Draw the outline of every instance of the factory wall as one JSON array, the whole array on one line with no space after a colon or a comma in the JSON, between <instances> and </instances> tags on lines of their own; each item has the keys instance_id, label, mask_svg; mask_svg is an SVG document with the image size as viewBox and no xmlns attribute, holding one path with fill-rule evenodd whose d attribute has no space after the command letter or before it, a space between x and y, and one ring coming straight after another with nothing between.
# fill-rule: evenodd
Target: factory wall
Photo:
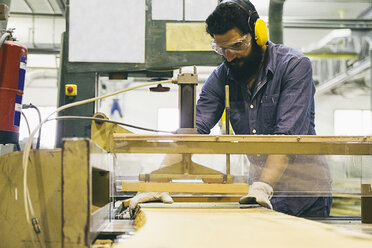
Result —
<instances>
[{"instance_id":1,"label":"factory wall","mask_svg":"<svg viewBox=\"0 0 372 248\"><path fill-rule=\"evenodd\" d=\"M315 98L315 106L316 110L315 121L317 135L335 135L334 128L334 114L335 110L370 110L370 95L365 95L357 96L350 98L345 97L340 95L335 95L325 94Z\"/></svg>"},{"instance_id":2,"label":"factory wall","mask_svg":"<svg viewBox=\"0 0 372 248\"><path fill-rule=\"evenodd\" d=\"M118 117L117 112L113 119L120 120L135 125L157 129L158 128L158 112L160 108L177 108L178 104L178 93L177 86L171 85L171 92L161 93L152 93L144 89L129 92L117 97L120 101L120 105L123 111L123 118ZM59 54L51 55L29 54L27 67L25 91L23 103L31 103L42 108L55 108L57 100L57 69L59 65ZM7 27L16 27L15 35L20 42L33 49L38 48L49 49L60 48L61 34L65 29L65 21L64 17L37 16L29 16L15 15L10 17ZM318 135L334 135L334 123L333 116L336 109L370 109L370 97L367 93L361 96L345 97L339 95L325 94L320 96L316 97L316 128ZM294 48L300 50L319 40L331 32L331 29L292 29L284 29L284 43L289 46ZM113 99L109 99L101 102L99 110L104 112L109 115ZM257 2L258 9L263 17L267 14L264 10L267 3L262 3ZM119 82L117 88L113 87L106 90L106 93L128 86L126 82ZM27 137L27 130L23 122L21 125L21 136ZM205 71L200 76L206 78L209 72ZM28 115L33 115L31 110L29 111L23 111ZM36 123L30 123L31 129ZM202 85L198 85L198 93ZM134 132L145 132L136 130Z\"/></svg>"}]
</instances>

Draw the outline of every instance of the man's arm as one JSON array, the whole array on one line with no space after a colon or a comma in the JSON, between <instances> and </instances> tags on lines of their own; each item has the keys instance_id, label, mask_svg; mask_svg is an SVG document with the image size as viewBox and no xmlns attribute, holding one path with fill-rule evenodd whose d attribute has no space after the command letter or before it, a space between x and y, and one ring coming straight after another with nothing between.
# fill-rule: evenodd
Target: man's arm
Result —
<instances>
[{"instance_id":1,"label":"man's arm","mask_svg":"<svg viewBox=\"0 0 372 248\"><path fill-rule=\"evenodd\" d=\"M224 82L218 76L218 69L216 69L208 78L202 88L196 107L196 126L198 134L209 134L211 129L213 128L220 119L224 110L225 106L225 95Z\"/></svg>"},{"instance_id":2,"label":"man's arm","mask_svg":"<svg viewBox=\"0 0 372 248\"><path fill-rule=\"evenodd\" d=\"M269 155L267 158L265 166L262 172L260 177L260 181L268 184L272 187L276 186L275 185L280 179L287 167L289 159L286 155Z\"/></svg>"},{"instance_id":3,"label":"man's arm","mask_svg":"<svg viewBox=\"0 0 372 248\"><path fill-rule=\"evenodd\" d=\"M273 209L272 204L271 206L270 200L273 194L273 188L278 181L279 181L287 167L289 159L286 155L268 155L265 166L261 174L259 181L254 183L249 187L249 191L247 195L240 198L239 203L244 204L248 204L257 203L261 205L270 209Z\"/></svg>"}]
</instances>

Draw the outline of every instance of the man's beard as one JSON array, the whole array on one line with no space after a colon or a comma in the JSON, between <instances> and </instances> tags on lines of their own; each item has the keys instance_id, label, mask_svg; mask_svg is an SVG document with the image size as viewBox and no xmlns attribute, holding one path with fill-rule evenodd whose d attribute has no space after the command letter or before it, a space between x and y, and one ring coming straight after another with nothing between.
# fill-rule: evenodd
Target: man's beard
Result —
<instances>
[{"instance_id":1,"label":"man's beard","mask_svg":"<svg viewBox=\"0 0 372 248\"><path fill-rule=\"evenodd\" d=\"M227 65L231 72L233 77L238 80L246 80L253 76L257 71L258 70L261 63L262 57L263 55L264 57L264 51L262 47L258 45L254 42L252 42L252 47L251 51L248 56L234 59L233 61L229 62L227 61L225 57L223 57L225 64Z\"/></svg>"}]
</instances>

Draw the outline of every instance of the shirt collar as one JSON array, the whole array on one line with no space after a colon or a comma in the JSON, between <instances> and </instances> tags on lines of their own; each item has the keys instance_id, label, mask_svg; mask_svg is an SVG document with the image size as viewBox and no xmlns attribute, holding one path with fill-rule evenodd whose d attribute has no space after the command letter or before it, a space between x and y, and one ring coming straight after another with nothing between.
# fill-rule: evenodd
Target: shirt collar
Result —
<instances>
[{"instance_id":1,"label":"shirt collar","mask_svg":"<svg viewBox=\"0 0 372 248\"><path fill-rule=\"evenodd\" d=\"M271 74L273 74L275 70L276 66L276 62L275 64L276 58L276 53L273 51L275 50L274 47L275 44L270 41L268 41L267 45L266 56L267 56L265 64L266 74L270 71Z\"/></svg>"},{"instance_id":2,"label":"shirt collar","mask_svg":"<svg viewBox=\"0 0 372 248\"><path fill-rule=\"evenodd\" d=\"M267 46L267 48L265 56L266 56L265 61L263 67L264 65L265 74L262 76L266 77L265 76L269 77L269 72L272 76L274 72L276 67L275 59L276 61L276 53L273 51L275 50L274 47L275 44L270 41L268 41ZM224 61L224 66L226 69L227 73L227 77L233 81L236 81L231 73L230 69L228 67Z\"/></svg>"}]
</instances>

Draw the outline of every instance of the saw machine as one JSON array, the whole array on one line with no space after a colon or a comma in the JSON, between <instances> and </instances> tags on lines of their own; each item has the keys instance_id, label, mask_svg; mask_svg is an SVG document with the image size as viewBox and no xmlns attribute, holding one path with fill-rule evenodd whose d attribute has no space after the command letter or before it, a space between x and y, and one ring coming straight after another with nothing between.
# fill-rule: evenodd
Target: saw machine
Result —
<instances>
[{"instance_id":1,"label":"saw machine","mask_svg":"<svg viewBox=\"0 0 372 248\"><path fill-rule=\"evenodd\" d=\"M0 204L0 223L4 223L4 231L0 232L0 237L5 247L31 247L35 245L43 247L101 247L107 240L107 247L125 247L127 239L129 247L149 247L164 246L164 240L168 240L169 227L174 237L185 237L182 226L187 226L190 214L196 225L206 228L205 235L196 235L192 232L187 234L197 239L191 243L181 238L176 241L195 247L221 247L226 244L222 242L205 242L204 236L223 237L225 220L213 217L223 215L227 220L238 221L230 225L243 225L242 220L247 217L249 226L260 226L249 231L252 236L257 236L264 230L273 228L272 223L262 219L275 219L276 225L291 232L293 226L303 227L297 236L304 239L314 239L309 233L320 223L309 222L262 208L257 205L241 205L237 204L239 198L249 192L248 184L237 181L230 171L230 154L248 154L258 156L264 156L270 154L285 154L290 156L305 155L372 155L372 137L358 137L227 135L197 135L195 128L195 87L197 83L196 68L193 73L184 73L180 72L176 81L179 86L180 129L173 135L152 135L134 134L116 124L105 122L104 114L97 114L102 120L92 120L92 140L71 138L64 139L62 148L51 150L32 150L29 157L29 170L24 170L22 160L23 152L14 152L0 157L0 192L2 200ZM118 157L133 154L140 160L143 154L163 154L178 159L172 160L165 166L148 173L138 173L134 181L119 180L120 176ZM138 192L169 192L174 199L175 204L159 204L161 210L154 209L153 205L142 204L135 221L129 219L126 199ZM223 172L194 162L191 156L200 154L210 155L219 154L226 157ZM372 241L371 237L355 233L340 236L340 245L353 242L360 247L365 247L365 241ZM367 173L362 183L362 197L368 202L372 197L370 180L372 176ZM157 230L155 239L149 231L158 219L164 220L167 212L175 214L171 221L166 223ZM335 230L323 226L319 238L327 243ZM282 241L280 233L270 238L267 247L274 246ZM244 235L230 235L239 242L245 243ZM365 207L361 217L370 215L370 209ZM142 227L143 231L141 235L136 236L135 230ZM169 239L171 247L182 247ZM157 241L152 244L142 243L148 239ZM361 231L371 231L364 223ZM298 243L292 243L285 247L298 247ZM252 246L259 246L257 239ZM361 225L359 217L356 224Z\"/></svg>"},{"instance_id":2,"label":"saw machine","mask_svg":"<svg viewBox=\"0 0 372 248\"><path fill-rule=\"evenodd\" d=\"M134 222L128 219L114 219L123 207L122 200L115 195L115 158L118 154L137 153L186 154L244 154L248 152L254 154L310 154L371 155L372 137L283 136L225 136L182 134L174 135L140 135L124 133L114 133L110 140L112 150L109 154L91 141L84 139L66 139L62 149L32 151L30 157L30 166L28 176L28 189L40 232L35 234L34 227L27 222L24 210L23 197L22 151L0 156L0 189L2 200L0 204L0 220L4 227L0 237L5 247L31 247L33 242L39 247L41 243L48 247L93 247L107 238L114 246L122 243L124 248L126 240L130 240L131 247L137 247L135 241L142 245L144 241L152 237L136 236ZM321 223L304 221L304 219L289 216L255 206L246 210L247 205L237 205L236 198L212 197L213 194L226 195L234 194L238 197L246 193L248 189L246 184L214 184L210 183L192 184L148 182L123 182L121 190L130 192L139 191L167 191L173 194L181 192L196 196L201 203L187 203L187 198L175 199L178 203L154 205L142 204L141 220L135 221L145 228L141 235L148 232L147 223L154 224L153 214L171 212L177 215L171 224L161 221L165 225L171 225L173 232L181 232L185 222L180 216L193 215L199 225L213 225L213 233L218 235L218 230L224 230L223 226L219 226L212 214L209 218L207 213L215 212L216 217L229 212L225 217L231 221L243 211L251 223L247 226L262 225L263 229L272 227L270 220L262 224L263 219L272 219L283 228L299 225L304 230L295 234L307 239L314 228L322 232L318 238L330 242L327 237L333 237L335 232L343 240L363 246L361 239L370 242L370 238L351 231L345 232L334 227L316 226ZM354 231L371 232L370 224L360 224L360 218L352 221ZM193 244L199 242L201 247L208 247L203 240L195 240ZM249 234L257 236L260 229L252 229ZM279 237L270 239L273 245L281 241ZM170 236L165 231L163 236L156 236L162 240ZM159 226L158 235L163 227ZM161 210L152 209L160 206ZM332 224L332 217L327 221ZM369 192L362 196L368 197ZM299 247L296 243L292 247Z\"/></svg>"}]
</instances>

